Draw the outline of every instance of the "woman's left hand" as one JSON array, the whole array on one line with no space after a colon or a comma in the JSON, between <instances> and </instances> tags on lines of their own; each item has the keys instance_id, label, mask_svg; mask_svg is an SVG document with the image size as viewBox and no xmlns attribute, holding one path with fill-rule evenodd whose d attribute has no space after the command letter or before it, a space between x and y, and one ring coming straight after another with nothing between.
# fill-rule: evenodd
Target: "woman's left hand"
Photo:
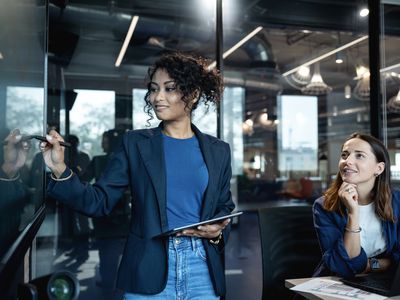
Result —
<instances>
[{"instance_id":1,"label":"woman's left hand","mask_svg":"<svg viewBox=\"0 0 400 300\"><path fill-rule=\"evenodd\" d=\"M3 151L3 156L4 154L3 160L2 169L10 178L15 176L21 168L25 165L29 149L30 149L30 142L22 140L22 136L19 129L14 129L6 138L4 142Z\"/></svg>"},{"instance_id":2,"label":"woman's left hand","mask_svg":"<svg viewBox=\"0 0 400 300\"><path fill-rule=\"evenodd\" d=\"M177 236L192 236L201 238L212 239L217 238L221 233L224 228L229 224L230 220L231 219L227 219L223 221L224 222L205 225L201 225L196 228L197 229L186 229L179 233L177 233Z\"/></svg>"}]
</instances>

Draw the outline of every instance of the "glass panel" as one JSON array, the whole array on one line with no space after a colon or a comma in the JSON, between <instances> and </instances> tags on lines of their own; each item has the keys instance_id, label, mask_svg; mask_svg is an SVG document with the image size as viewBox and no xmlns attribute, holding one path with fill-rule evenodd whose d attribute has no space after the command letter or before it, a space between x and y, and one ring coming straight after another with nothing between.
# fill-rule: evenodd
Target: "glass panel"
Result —
<instances>
[{"instance_id":1,"label":"glass panel","mask_svg":"<svg viewBox=\"0 0 400 300\"><path fill-rule=\"evenodd\" d=\"M45 64L45 37L44 32L46 27L45 8L44 2L27 0L21 2L0 0L0 11L0 138L3 143L12 130L19 129L19 135L23 135L25 140L26 135L43 135L44 116ZM19 234L32 219L35 212L44 200L43 191L44 179L42 175L43 167L41 163L37 165L33 163L35 154L38 150L38 141L34 139L27 139L27 150L15 152L15 148L21 150L25 144L24 142L15 143L9 139L5 147L1 146L0 155L0 259L16 239ZM18 154L10 157L9 153Z\"/></svg>"},{"instance_id":2,"label":"glass panel","mask_svg":"<svg viewBox=\"0 0 400 300\"><path fill-rule=\"evenodd\" d=\"M382 5L382 13L381 15L383 27L381 28L382 32L382 42L381 46L382 58L381 65L382 101L384 118L383 119L383 130L390 156L392 179L395 186L399 187L400 173L400 141L399 137L400 131L399 123L400 107L400 60L398 56L398 50L400 46L400 40L397 27L398 17L400 9L400 3L393 1L382 1L387 4Z\"/></svg>"},{"instance_id":3,"label":"glass panel","mask_svg":"<svg viewBox=\"0 0 400 300\"><path fill-rule=\"evenodd\" d=\"M141 128L146 125L147 116L143 111L147 69L161 54L173 50L196 53L212 60L215 58L215 4L203 0L173 1L93 1L80 0L71 2L49 1L49 85L48 124L60 130L65 139L74 139L74 134L81 141L78 150L90 155L90 164L83 168L84 155L68 150L69 165L77 161L76 170L83 180L94 182L98 179L112 151L112 147L126 130ZM127 191L116 210L109 217L87 219L54 201L50 200L45 222L38 236L38 253L36 257L37 275L43 275L57 269L66 268L77 274L82 286L81 298L90 297L100 299L112 299L112 290L130 216L130 195ZM207 116L199 106L195 113L195 122L203 131L216 135L216 115L212 106ZM134 31L127 48L123 49L124 41L132 24ZM102 102L102 94L113 92L112 102ZM157 126L159 121L154 119L151 126Z\"/></svg>"},{"instance_id":4,"label":"glass panel","mask_svg":"<svg viewBox=\"0 0 400 300\"><path fill-rule=\"evenodd\" d=\"M227 86L239 86L243 88L245 97L242 117L237 122L241 120L244 144L243 155L243 174L238 177L238 192L239 206L245 208L249 205L263 205L269 201L297 198L311 201L321 195L322 188L327 186L337 171L338 148L346 136L355 131L369 132L369 117L368 18L359 16L359 10L364 3L360 1L334 3L325 1L294 5L289 0L277 3L264 1L246 5L241 2L226 1L224 5L224 73ZM300 168L299 160L292 158L294 163L283 166L281 160L283 156L278 128L284 128L290 121L297 132L290 138L292 146L301 135L312 138L307 146L304 139L300 143L302 147L312 146L312 151L306 151L310 156L310 160ZM304 129L296 118L279 115L280 95L291 96L301 96L290 106L297 112L303 112L308 125ZM306 101L302 100L304 96L315 97L312 109L307 107ZM312 191L307 187L307 194L302 183L306 180L312 187ZM226 96L224 101L233 101Z\"/></svg>"},{"instance_id":5,"label":"glass panel","mask_svg":"<svg viewBox=\"0 0 400 300\"><path fill-rule=\"evenodd\" d=\"M74 91L78 94L72 108L70 111L70 133L80 137L80 150L87 152L91 157L98 155L103 154L103 149L101 149L101 137L104 132L113 127L115 123L115 91L105 91L83 90L78 89Z\"/></svg>"},{"instance_id":6,"label":"glass panel","mask_svg":"<svg viewBox=\"0 0 400 300\"><path fill-rule=\"evenodd\" d=\"M287 96L283 95L278 98L278 119L280 120L278 128L278 170L281 176L290 177L290 172L293 171L311 175L315 175L318 168L317 160L318 148L318 131L317 122L318 118L317 111L317 97L313 96Z\"/></svg>"}]
</instances>

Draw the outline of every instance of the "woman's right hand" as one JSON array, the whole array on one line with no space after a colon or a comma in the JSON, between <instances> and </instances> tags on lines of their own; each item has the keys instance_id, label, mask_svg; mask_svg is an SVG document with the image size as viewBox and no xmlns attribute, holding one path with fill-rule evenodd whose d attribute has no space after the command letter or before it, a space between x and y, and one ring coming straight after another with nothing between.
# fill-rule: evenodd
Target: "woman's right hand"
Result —
<instances>
[{"instance_id":1,"label":"woman's right hand","mask_svg":"<svg viewBox=\"0 0 400 300\"><path fill-rule=\"evenodd\" d=\"M346 207L350 213L356 211L358 208L358 195L357 186L354 184L343 182L340 188L339 189L338 194L342 202Z\"/></svg>"},{"instance_id":2,"label":"woman's right hand","mask_svg":"<svg viewBox=\"0 0 400 300\"><path fill-rule=\"evenodd\" d=\"M59 141L64 141L60 134L54 130L51 130L46 136L47 142L40 142L40 148L42 152L45 163L51 170L58 179L67 167L64 161L64 147L60 145Z\"/></svg>"}]
</instances>

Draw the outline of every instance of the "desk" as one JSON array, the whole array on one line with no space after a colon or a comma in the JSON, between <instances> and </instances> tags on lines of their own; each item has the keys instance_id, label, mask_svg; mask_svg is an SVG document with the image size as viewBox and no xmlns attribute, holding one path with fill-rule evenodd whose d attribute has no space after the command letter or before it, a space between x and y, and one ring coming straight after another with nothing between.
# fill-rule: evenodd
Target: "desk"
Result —
<instances>
[{"instance_id":1,"label":"desk","mask_svg":"<svg viewBox=\"0 0 400 300\"><path fill-rule=\"evenodd\" d=\"M339 298L332 296L321 295L311 294L313 293L300 292L294 291L298 293L304 297L311 300L338 300ZM298 279L289 279L285 280L285 287L290 288L297 285L305 282L312 279L313 278L300 278ZM388 298L386 299L400 300L400 296L395 296L393 297ZM332 280L337 280L337 277L322 277L324 278Z\"/></svg>"}]
</instances>

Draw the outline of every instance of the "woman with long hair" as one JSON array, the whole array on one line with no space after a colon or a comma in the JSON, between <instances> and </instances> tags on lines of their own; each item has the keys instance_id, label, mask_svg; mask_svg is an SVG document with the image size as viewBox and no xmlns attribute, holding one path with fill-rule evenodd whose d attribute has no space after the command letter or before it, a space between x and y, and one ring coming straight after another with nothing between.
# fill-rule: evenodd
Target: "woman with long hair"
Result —
<instances>
[{"instance_id":1,"label":"woman with long hair","mask_svg":"<svg viewBox=\"0 0 400 300\"><path fill-rule=\"evenodd\" d=\"M399 261L400 254L398 217L400 212L400 193L391 189L390 172L390 161L387 149L379 140L370 135L359 133L354 133L343 144L338 165L339 170L335 180L322 197L316 200L313 207L314 223L323 255L322 260L314 275L318 276L332 274L344 277L351 277L359 273L380 272L387 270Z\"/></svg>"}]
</instances>

